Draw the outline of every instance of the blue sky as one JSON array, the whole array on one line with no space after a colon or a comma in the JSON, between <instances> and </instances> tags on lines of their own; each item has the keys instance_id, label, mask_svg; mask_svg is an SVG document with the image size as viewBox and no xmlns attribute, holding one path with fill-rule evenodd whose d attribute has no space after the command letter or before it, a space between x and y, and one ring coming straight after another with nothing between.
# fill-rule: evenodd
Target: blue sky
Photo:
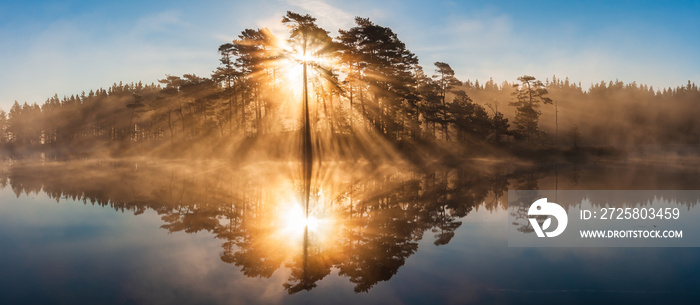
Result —
<instances>
[{"instance_id":1,"label":"blue sky","mask_svg":"<svg viewBox=\"0 0 700 305\"><path fill-rule=\"evenodd\" d=\"M682 85L689 80L700 84L700 1L406 1L264 0L260 1L99 1L0 1L0 108L7 110L14 100L41 103L56 92L60 97L109 86L115 82L155 82L167 74L176 75L187 73L209 76L218 64L217 46L234 38L244 28L270 27L277 32L285 31L279 21L286 10L313 14L321 26L334 33L339 28L351 28L354 16L368 17L375 23L392 28L419 58L426 71L432 71L434 60L450 63L460 79L514 81L519 75L528 74L541 79L566 76L586 87L594 82L619 79L626 82L635 81L659 87Z\"/></svg>"}]
</instances>

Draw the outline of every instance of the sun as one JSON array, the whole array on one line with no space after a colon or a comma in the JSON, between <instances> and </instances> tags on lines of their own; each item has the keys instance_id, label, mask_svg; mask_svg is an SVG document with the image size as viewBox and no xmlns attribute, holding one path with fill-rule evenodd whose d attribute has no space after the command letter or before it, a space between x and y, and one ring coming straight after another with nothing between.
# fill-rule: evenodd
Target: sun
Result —
<instances>
[{"instance_id":1,"label":"sun","mask_svg":"<svg viewBox=\"0 0 700 305\"><path fill-rule=\"evenodd\" d=\"M321 70L326 71L335 70L340 67L337 61L331 56L324 55L319 49L312 47L304 51L292 46L287 42L280 40L276 47L282 51L283 56L274 61L274 65L281 71L282 79L284 83L292 92L296 96L302 95L304 78L303 69L305 64L307 67L307 79L309 84L316 80L323 78L326 73L321 73Z\"/></svg>"}]
</instances>

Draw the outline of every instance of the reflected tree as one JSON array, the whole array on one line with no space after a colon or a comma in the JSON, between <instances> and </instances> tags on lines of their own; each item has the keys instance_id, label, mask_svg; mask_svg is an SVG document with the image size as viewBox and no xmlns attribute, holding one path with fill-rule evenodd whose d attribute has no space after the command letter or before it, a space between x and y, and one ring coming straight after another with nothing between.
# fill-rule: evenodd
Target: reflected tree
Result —
<instances>
[{"instance_id":1,"label":"reflected tree","mask_svg":"<svg viewBox=\"0 0 700 305\"><path fill-rule=\"evenodd\" d=\"M73 200L92 205L108 206L120 211L130 211L137 215L149 209L158 213L164 223L161 227L171 233L196 233L207 232L222 241L221 261L237 266L245 276L268 278L283 265L292 271L284 287L290 294L311 289L335 269L355 284L355 292L368 291L378 283L391 279L418 249L418 244L427 231L435 232L434 245L446 245L454 236L462 223L461 219L492 196L497 196L510 177L506 175L496 175L470 170L439 169L427 174L403 168L372 173L372 166L361 167L335 168L339 173L332 175L343 179L327 181L321 186L316 186L311 197L311 214L321 221L318 229L308 227L299 233L295 216L287 210L303 185L294 179L293 170L280 167L261 172L258 166L254 174L217 163L202 163L192 167L160 162L155 164L111 161L87 161L66 166L51 163L44 165L19 165L8 168L6 180L18 195L44 192L57 201ZM63 179L66 170L82 173L71 179ZM350 177L375 177L371 179L344 179Z\"/></svg>"}]
</instances>

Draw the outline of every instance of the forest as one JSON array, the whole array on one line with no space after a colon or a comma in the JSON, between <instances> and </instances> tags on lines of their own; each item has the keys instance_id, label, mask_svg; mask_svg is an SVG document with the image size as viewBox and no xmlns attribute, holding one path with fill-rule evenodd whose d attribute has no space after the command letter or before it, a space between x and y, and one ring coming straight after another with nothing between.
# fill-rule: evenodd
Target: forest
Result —
<instances>
[{"instance_id":1,"label":"forest","mask_svg":"<svg viewBox=\"0 0 700 305\"><path fill-rule=\"evenodd\" d=\"M657 88L633 82L602 81L587 88L566 78L524 76L497 84L493 79L483 82L457 79L449 63L438 62L424 68L393 30L357 16L353 28L339 30L336 38L318 26L312 16L288 12L281 22L290 30L285 37L277 37L267 28L243 30L236 40L222 44L218 49L220 62L210 75L167 75L156 83L119 83L69 96L54 95L41 104L16 101L8 111L0 110L0 149L6 156L18 157L42 155L59 158L146 156L161 157L284 158L299 140L302 123L302 101L308 101L309 124L319 156L337 157L394 158L395 154L437 158L443 155L518 155L525 151L566 151L596 148L634 149L673 145L697 145L700 139L699 107L700 91L692 82L673 88Z\"/></svg>"}]
</instances>

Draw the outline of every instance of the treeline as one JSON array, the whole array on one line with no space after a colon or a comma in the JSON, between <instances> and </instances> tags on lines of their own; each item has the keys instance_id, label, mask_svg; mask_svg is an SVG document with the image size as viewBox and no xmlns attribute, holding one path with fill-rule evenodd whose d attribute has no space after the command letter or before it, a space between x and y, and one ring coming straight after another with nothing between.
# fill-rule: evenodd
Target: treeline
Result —
<instances>
[{"instance_id":1,"label":"treeline","mask_svg":"<svg viewBox=\"0 0 700 305\"><path fill-rule=\"evenodd\" d=\"M700 91L697 85L689 81L686 85L673 88L655 89L650 86L638 84L634 82L625 84L619 80L592 84L588 90L582 90L580 85L576 86L556 79L547 86L551 97L558 102L560 134L571 142L578 139L593 145L612 145L618 147L629 147L681 145L700 145L700 125L696 119L700 114ZM554 107L547 107L543 113L542 128L554 134Z\"/></svg>"},{"instance_id":2,"label":"treeline","mask_svg":"<svg viewBox=\"0 0 700 305\"><path fill-rule=\"evenodd\" d=\"M544 79L543 84L552 103L540 108L539 127L539 144L546 146L571 147L579 145L601 145L625 148L652 145L700 145L700 125L696 119L700 114L700 110L697 106L700 102L700 90L696 84L689 81L684 85L673 88L664 88L656 89L651 86L635 83L625 83L618 80L595 83L586 88L579 83L572 82L567 78L552 77ZM506 81L499 84L490 79L485 82L466 80L461 88L476 102L485 107L489 113L502 112L504 116L512 121L517 118L518 112L514 105L514 84ZM514 130L517 138L518 130Z\"/></svg>"},{"instance_id":3,"label":"treeline","mask_svg":"<svg viewBox=\"0 0 700 305\"><path fill-rule=\"evenodd\" d=\"M316 25L314 17L288 12L282 21L289 29L289 38L276 37L268 29L246 29L233 41L219 46L220 64L208 78L192 75L168 76L157 84L115 84L111 87L60 99L57 95L41 104L15 103L7 113L0 111L0 143L12 153L49 152L60 155L104 155L143 154L178 155L224 155L264 143L286 141L293 143L302 124L302 99L308 97L310 123L317 150L349 151L356 147L371 149L381 141L408 147L413 144L439 143L467 149L523 147L636 144L698 144L700 125L695 120L700 93L695 84L659 91L645 85L600 82L585 90L578 84L554 78L542 81L526 75L511 83L459 81L449 63L437 62L426 72L413 54L390 28L377 25L364 18L356 18L356 25L334 37Z\"/></svg>"}]
</instances>

